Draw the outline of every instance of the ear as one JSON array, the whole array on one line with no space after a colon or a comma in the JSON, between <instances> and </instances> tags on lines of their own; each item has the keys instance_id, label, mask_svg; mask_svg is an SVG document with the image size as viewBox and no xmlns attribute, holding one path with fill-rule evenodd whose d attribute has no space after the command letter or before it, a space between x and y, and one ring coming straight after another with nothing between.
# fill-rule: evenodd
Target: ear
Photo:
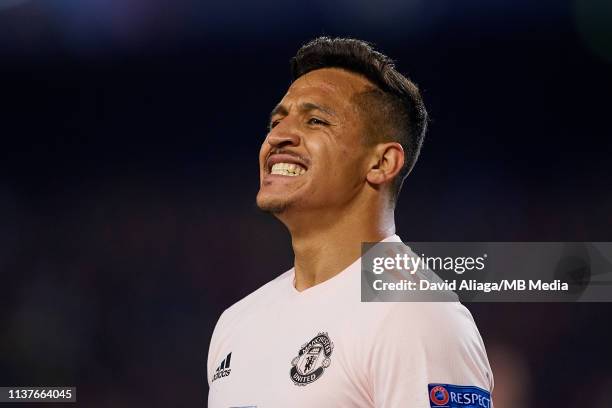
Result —
<instances>
[{"instance_id":1,"label":"ear","mask_svg":"<svg viewBox=\"0 0 612 408\"><path fill-rule=\"evenodd\" d=\"M389 182L396 177L401 170L404 164L404 151L400 143L394 142L389 142L387 143L380 143L375 148L373 162L366 176L368 182L376 186L380 186Z\"/></svg>"}]
</instances>

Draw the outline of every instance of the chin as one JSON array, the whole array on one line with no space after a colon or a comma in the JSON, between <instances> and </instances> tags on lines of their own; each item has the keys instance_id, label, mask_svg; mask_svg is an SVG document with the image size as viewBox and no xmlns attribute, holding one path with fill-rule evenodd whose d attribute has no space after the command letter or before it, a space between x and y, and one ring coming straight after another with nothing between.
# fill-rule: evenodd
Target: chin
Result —
<instances>
[{"instance_id":1,"label":"chin","mask_svg":"<svg viewBox=\"0 0 612 408\"><path fill-rule=\"evenodd\" d=\"M286 197L271 197L261 193L258 193L256 201L257 205L262 211L269 212L273 214L278 214L283 212L287 209L290 204Z\"/></svg>"}]
</instances>

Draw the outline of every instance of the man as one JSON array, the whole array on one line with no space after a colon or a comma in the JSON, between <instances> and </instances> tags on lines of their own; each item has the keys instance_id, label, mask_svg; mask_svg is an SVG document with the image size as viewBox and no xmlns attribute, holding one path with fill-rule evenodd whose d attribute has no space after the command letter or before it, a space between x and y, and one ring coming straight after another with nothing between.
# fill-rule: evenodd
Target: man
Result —
<instances>
[{"instance_id":1,"label":"man","mask_svg":"<svg viewBox=\"0 0 612 408\"><path fill-rule=\"evenodd\" d=\"M322 37L303 46L292 60L293 82L279 104L272 111L269 132L260 150L260 187L256 204L282 221L290 232L296 262L293 268L227 309L217 323L208 354L209 407L407 407L489 407L493 380L482 341L469 312L458 303L361 303L360 298L360 251L362 242L402 242L395 233L394 208L403 180L416 162L426 129L427 115L417 87L395 70L391 60L360 40Z\"/></svg>"}]
</instances>

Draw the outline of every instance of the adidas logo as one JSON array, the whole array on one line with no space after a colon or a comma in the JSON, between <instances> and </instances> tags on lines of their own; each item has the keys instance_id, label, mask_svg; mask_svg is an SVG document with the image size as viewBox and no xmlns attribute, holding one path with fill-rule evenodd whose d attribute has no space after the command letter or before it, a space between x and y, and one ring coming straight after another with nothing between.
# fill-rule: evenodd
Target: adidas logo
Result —
<instances>
[{"instance_id":1,"label":"adidas logo","mask_svg":"<svg viewBox=\"0 0 612 408\"><path fill-rule=\"evenodd\" d=\"M230 366L231 358L232 353L230 352L217 368L212 380L213 381L223 377L229 376L231 372Z\"/></svg>"}]
</instances>

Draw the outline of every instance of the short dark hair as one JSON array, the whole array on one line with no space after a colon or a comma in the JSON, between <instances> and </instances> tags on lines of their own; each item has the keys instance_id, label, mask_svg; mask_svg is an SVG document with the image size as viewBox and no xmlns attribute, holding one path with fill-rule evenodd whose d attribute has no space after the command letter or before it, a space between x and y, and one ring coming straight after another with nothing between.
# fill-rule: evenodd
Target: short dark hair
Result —
<instances>
[{"instance_id":1,"label":"short dark hair","mask_svg":"<svg viewBox=\"0 0 612 408\"><path fill-rule=\"evenodd\" d=\"M324 68L340 68L363 76L377 87L357 95L356 101L364 113L369 116L368 141L374 143L393 141L400 143L405 151L405 164L392 186L393 199L396 200L404 180L416 163L424 138L427 126L427 113L418 88L415 84L396 70L393 60L376 50L367 42L358 39L319 37L303 45L291 60L291 72L293 81L311 71Z\"/></svg>"}]
</instances>

